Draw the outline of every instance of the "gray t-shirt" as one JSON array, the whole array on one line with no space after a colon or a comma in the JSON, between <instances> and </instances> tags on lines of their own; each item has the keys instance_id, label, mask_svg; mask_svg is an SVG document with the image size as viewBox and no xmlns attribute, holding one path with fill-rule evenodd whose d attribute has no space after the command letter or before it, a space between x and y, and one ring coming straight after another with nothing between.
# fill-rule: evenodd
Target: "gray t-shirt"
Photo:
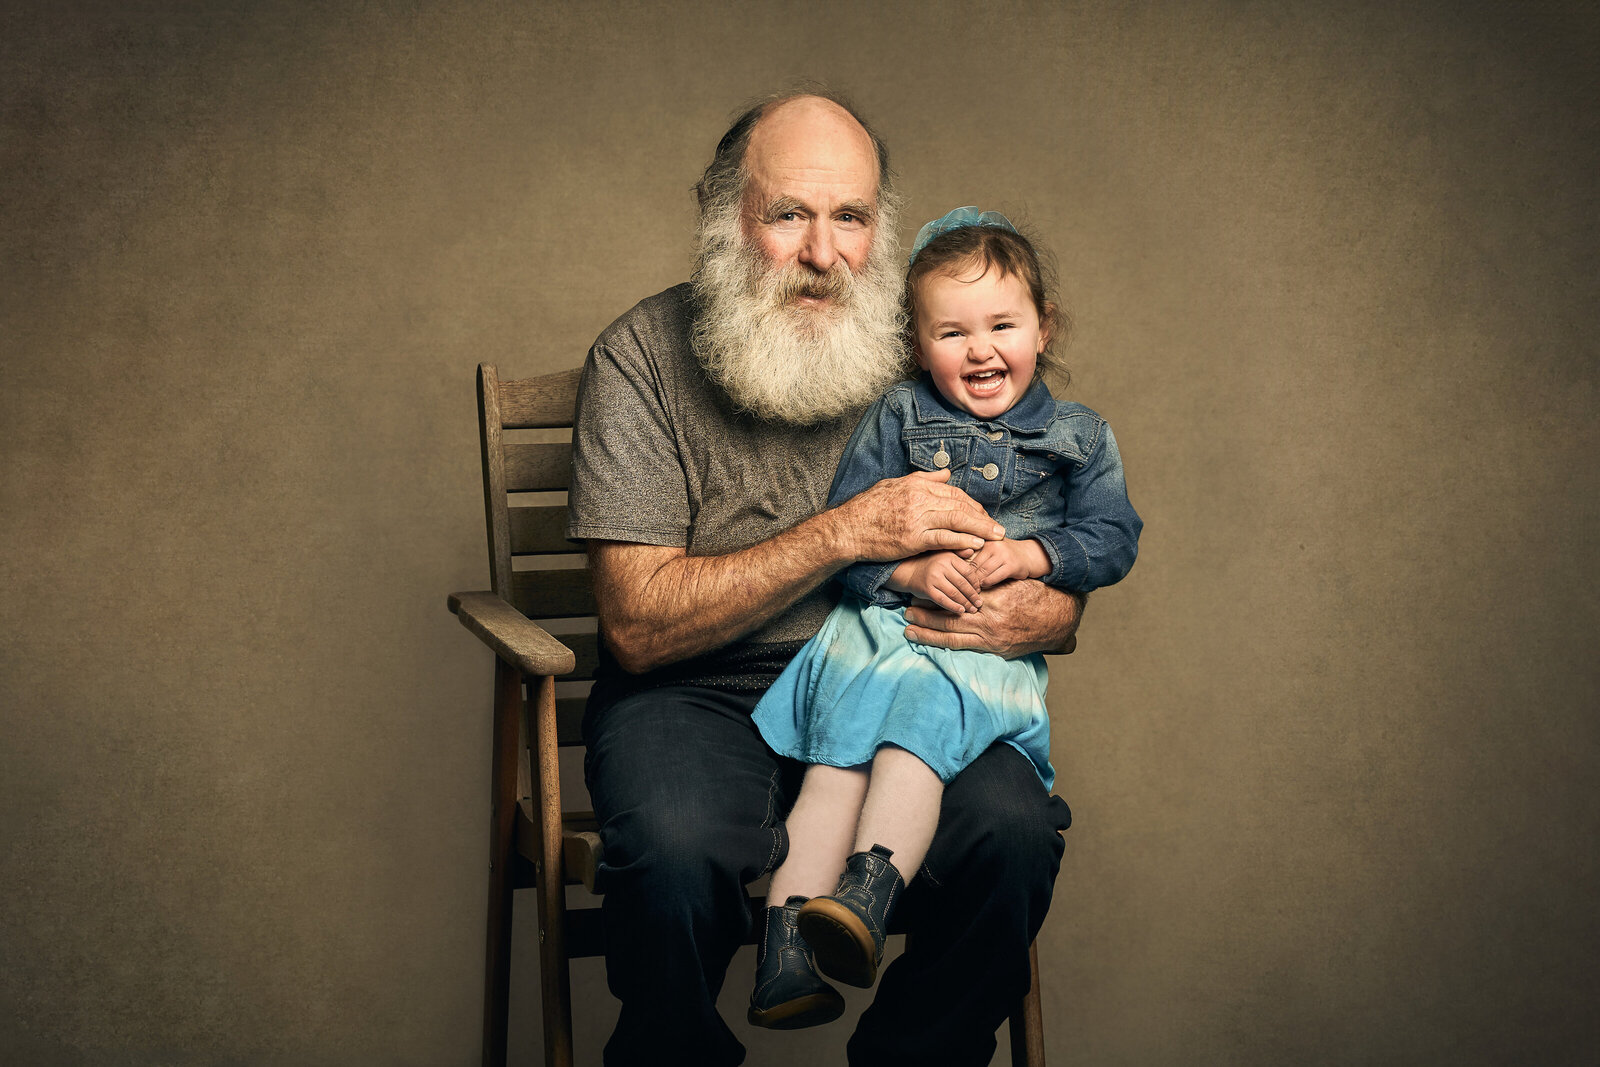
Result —
<instances>
[{"instance_id":1,"label":"gray t-shirt","mask_svg":"<svg viewBox=\"0 0 1600 1067\"><path fill-rule=\"evenodd\" d=\"M689 337L694 305L689 284L681 284L644 300L603 331L588 354L579 389L567 536L574 540L599 539L681 547L694 556L726 554L762 542L823 509L838 461L861 412L809 428L769 422L734 411L725 393L707 377L691 350ZM736 644L788 644L813 636L837 599L837 588L828 582Z\"/></svg>"}]
</instances>

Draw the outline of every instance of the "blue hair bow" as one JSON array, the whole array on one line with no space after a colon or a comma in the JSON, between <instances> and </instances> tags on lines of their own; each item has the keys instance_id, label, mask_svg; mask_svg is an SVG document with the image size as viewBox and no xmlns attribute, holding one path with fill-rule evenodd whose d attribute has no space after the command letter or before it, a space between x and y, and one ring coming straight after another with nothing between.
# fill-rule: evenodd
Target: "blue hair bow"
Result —
<instances>
[{"instance_id":1,"label":"blue hair bow","mask_svg":"<svg viewBox=\"0 0 1600 1067\"><path fill-rule=\"evenodd\" d=\"M994 211L979 212L976 206L963 206L952 210L943 216L926 224L918 231L907 266L913 263L926 245L940 235L959 228L989 226L1017 233L1015 226L1003 215Z\"/></svg>"}]
</instances>

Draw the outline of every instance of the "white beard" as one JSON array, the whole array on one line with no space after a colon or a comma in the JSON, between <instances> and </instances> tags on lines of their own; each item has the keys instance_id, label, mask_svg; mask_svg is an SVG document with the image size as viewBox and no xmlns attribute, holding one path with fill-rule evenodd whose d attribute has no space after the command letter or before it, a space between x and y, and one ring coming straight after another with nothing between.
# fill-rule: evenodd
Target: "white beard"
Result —
<instances>
[{"instance_id":1,"label":"white beard","mask_svg":"<svg viewBox=\"0 0 1600 1067\"><path fill-rule=\"evenodd\" d=\"M724 389L737 408L757 417L807 426L859 411L908 374L909 364L903 346L902 289L892 211L883 211L865 266L853 276L841 259L823 275L795 263L777 268L742 238L737 204L702 219L693 285L700 308L692 336L694 353L710 377ZM824 307L809 307L798 302L802 295L831 297Z\"/></svg>"}]
</instances>

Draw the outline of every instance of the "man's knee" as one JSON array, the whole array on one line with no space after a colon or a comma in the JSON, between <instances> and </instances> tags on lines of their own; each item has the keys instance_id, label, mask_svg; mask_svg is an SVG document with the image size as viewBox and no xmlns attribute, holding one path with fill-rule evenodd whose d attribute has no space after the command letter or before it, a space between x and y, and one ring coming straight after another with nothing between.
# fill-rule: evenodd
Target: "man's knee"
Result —
<instances>
[{"instance_id":1,"label":"man's knee","mask_svg":"<svg viewBox=\"0 0 1600 1067\"><path fill-rule=\"evenodd\" d=\"M775 851L780 769L741 710L714 692L684 688L646 692L619 702L590 719L586 729L590 746L586 774L600 824L605 856L602 872L610 878L691 890L736 876L749 881L766 867Z\"/></svg>"},{"instance_id":2,"label":"man's knee","mask_svg":"<svg viewBox=\"0 0 1600 1067\"><path fill-rule=\"evenodd\" d=\"M606 879L628 878L658 892L693 896L730 877L736 877L750 859L735 853L732 845L740 836L738 829L727 825L718 813L696 799L679 794L656 798L655 802L613 815L601 828L604 850L603 872Z\"/></svg>"},{"instance_id":3,"label":"man's knee","mask_svg":"<svg viewBox=\"0 0 1600 1067\"><path fill-rule=\"evenodd\" d=\"M742 892L742 886L772 868L780 860L784 838L781 822L769 814L778 802L725 804L718 790L705 788L703 782L679 783L677 788L647 789L632 803L603 812L600 832L603 846L601 881L605 892L626 886L652 894L677 898L681 905Z\"/></svg>"},{"instance_id":4,"label":"man's knee","mask_svg":"<svg viewBox=\"0 0 1600 1067\"><path fill-rule=\"evenodd\" d=\"M949 850L940 850L943 865L959 865L978 878L1000 885L1052 882L1065 846L1061 834L1070 825L1071 815L1065 801L1046 792L1027 759L1006 744L999 744L990 749L949 785L941 818L940 836L948 838Z\"/></svg>"}]
</instances>

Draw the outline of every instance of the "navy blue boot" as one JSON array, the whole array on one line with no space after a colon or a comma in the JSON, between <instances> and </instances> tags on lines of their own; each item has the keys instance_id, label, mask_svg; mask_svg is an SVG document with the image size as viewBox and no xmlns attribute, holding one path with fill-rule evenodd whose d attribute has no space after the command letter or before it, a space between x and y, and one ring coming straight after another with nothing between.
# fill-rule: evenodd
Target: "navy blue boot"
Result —
<instances>
[{"instance_id":1,"label":"navy blue boot","mask_svg":"<svg viewBox=\"0 0 1600 1067\"><path fill-rule=\"evenodd\" d=\"M843 1013L845 1005L841 995L818 976L811 951L799 934L796 923L798 911L807 899L802 896L791 896L783 906L768 907L765 914L766 930L758 955L756 982L746 1018L753 1025L773 1029L795 1029L819 1025L835 1020Z\"/></svg>"},{"instance_id":2,"label":"navy blue boot","mask_svg":"<svg viewBox=\"0 0 1600 1067\"><path fill-rule=\"evenodd\" d=\"M800 932L815 954L818 967L827 976L856 987L869 988L874 984L882 957L890 913L905 883L890 859L892 851L875 843L868 852L855 853L847 859L845 871L833 895L813 898L800 908L798 921Z\"/></svg>"}]
</instances>

